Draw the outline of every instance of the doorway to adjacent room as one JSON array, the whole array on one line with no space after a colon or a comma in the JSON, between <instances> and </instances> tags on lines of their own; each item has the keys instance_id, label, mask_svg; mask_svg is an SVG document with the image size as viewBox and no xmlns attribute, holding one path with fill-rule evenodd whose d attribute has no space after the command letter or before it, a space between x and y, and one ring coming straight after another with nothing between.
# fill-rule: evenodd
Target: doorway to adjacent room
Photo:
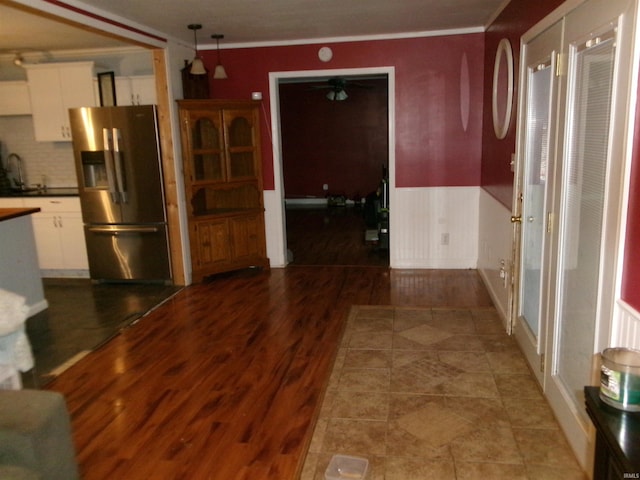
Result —
<instances>
[{"instance_id":1,"label":"doorway to adjacent room","mask_svg":"<svg viewBox=\"0 0 640 480\"><path fill-rule=\"evenodd\" d=\"M279 85L281 142L288 262L297 265L388 265L388 207L385 203L388 162L388 75L346 76L335 76L282 80Z\"/></svg>"},{"instance_id":2,"label":"doorway to adjacent room","mask_svg":"<svg viewBox=\"0 0 640 480\"><path fill-rule=\"evenodd\" d=\"M394 121L394 69L390 67L372 68L270 73L270 93L272 114L275 190L271 207L281 212L281 225L272 224L270 230L281 237L284 264L388 265L393 239L389 226L393 203L395 162L393 129ZM320 108L326 110L322 118L301 108L293 113L296 124L293 129L288 119L292 117L289 106L282 102L292 90L298 95L313 95L315 101L322 101ZM369 94L376 90L376 102L384 107L382 118L378 107L375 114L366 110L358 112L356 119L346 120L339 109L350 99L354 103L365 94ZM386 237L380 238L378 216L381 208L374 206L376 217L372 222L370 214L375 194L380 194L383 179L386 183L387 201L385 232ZM324 155L316 146L300 152L300 135L307 135L310 142L320 146L325 142ZM343 150L351 150L350 156L332 167L327 159L338 157ZM337 100L336 79L343 81L338 87L346 93L348 100ZM304 118L310 119L317 127L304 128L297 124ZM362 132L367 129L376 131L377 138ZM338 169L338 174L329 172L329 168ZM384 131L384 138L379 138L379 131ZM267 197L265 201L268 210L270 205ZM303 108L308 103L298 101Z\"/></svg>"}]
</instances>

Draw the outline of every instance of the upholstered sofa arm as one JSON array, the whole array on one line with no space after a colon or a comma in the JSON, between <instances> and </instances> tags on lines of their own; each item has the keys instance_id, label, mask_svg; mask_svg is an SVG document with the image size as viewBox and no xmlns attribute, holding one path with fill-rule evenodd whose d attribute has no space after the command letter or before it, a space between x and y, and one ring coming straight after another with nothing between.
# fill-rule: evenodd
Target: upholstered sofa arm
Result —
<instances>
[{"instance_id":1,"label":"upholstered sofa arm","mask_svg":"<svg viewBox=\"0 0 640 480\"><path fill-rule=\"evenodd\" d=\"M0 390L0 477L22 479L39 478L43 480L77 480L79 476L72 436L70 420L64 397L57 392L25 389L26 390Z\"/></svg>"}]
</instances>

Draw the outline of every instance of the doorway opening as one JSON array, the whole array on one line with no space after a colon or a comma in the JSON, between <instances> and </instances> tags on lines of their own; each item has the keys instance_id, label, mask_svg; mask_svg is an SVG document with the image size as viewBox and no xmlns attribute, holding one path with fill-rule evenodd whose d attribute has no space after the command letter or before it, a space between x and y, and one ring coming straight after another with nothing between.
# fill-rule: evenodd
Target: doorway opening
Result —
<instances>
[{"instance_id":1,"label":"doorway opening","mask_svg":"<svg viewBox=\"0 0 640 480\"><path fill-rule=\"evenodd\" d=\"M392 215L395 164L394 145L394 69L390 67L374 68L270 73L270 93L274 144L273 148L275 191L271 206L273 211L281 214L281 226L275 231L280 237L276 250L282 252L283 264L364 265L388 266L393 242L388 217ZM265 198L265 207L269 210L269 199Z\"/></svg>"}]
</instances>

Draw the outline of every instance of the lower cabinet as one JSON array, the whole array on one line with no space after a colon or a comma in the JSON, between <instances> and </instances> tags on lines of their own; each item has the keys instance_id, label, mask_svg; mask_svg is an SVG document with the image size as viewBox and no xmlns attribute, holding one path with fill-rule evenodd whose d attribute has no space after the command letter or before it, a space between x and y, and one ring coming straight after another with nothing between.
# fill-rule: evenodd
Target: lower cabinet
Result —
<instances>
[{"instance_id":1,"label":"lower cabinet","mask_svg":"<svg viewBox=\"0 0 640 480\"><path fill-rule=\"evenodd\" d=\"M268 259L266 258L264 216L257 214L239 214L234 216L205 218L192 221L190 228L191 249L193 274L193 281L200 281L204 276L237 268L242 268L250 266L269 267Z\"/></svg>"},{"instance_id":2,"label":"lower cabinet","mask_svg":"<svg viewBox=\"0 0 640 480\"><path fill-rule=\"evenodd\" d=\"M88 262L79 199L63 197L46 197L44 198L23 198L24 206L41 208L40 212L32 215L32 219L38 256L38 261L41 271L62 270L88 270ZM53 272L44 272L46 276L58 276Z\"/></svg>"},{"instance_id":3,"label":"lower cabinet","mask_svg":"<svg viewBox=\"0 0 640 480\"><path fill-rule=\"evenodd\" d=\"M593 475L593 480L607 480L636 479L640 478L640 419L638 412L629 412L617 409L603 402L599 396L600 387L588 386L584 388L586 408L588 414L596 430L596 436Z\"/></svg>"}]
</instances>

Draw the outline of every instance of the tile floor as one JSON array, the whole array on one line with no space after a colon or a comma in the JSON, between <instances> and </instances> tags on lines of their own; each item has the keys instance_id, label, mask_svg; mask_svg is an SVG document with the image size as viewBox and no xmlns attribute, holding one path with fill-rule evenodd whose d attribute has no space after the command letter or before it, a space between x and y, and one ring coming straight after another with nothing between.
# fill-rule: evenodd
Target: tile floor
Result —
<instances>
[{"instance_id":1,"label":"tile floor","mask_svg":"<svg viewBox=\"0 0 640 480\"><path fill-rule=\"evenodd\" d=\"M525 479L586 479L570 449L513 338L506 335L495 310L491 308L454 309L427 309L359 306L352 308L300 480L321 480L332 455L336 453L365 457L370 461L368 480Z\"/></svg>"}]
</instances>

